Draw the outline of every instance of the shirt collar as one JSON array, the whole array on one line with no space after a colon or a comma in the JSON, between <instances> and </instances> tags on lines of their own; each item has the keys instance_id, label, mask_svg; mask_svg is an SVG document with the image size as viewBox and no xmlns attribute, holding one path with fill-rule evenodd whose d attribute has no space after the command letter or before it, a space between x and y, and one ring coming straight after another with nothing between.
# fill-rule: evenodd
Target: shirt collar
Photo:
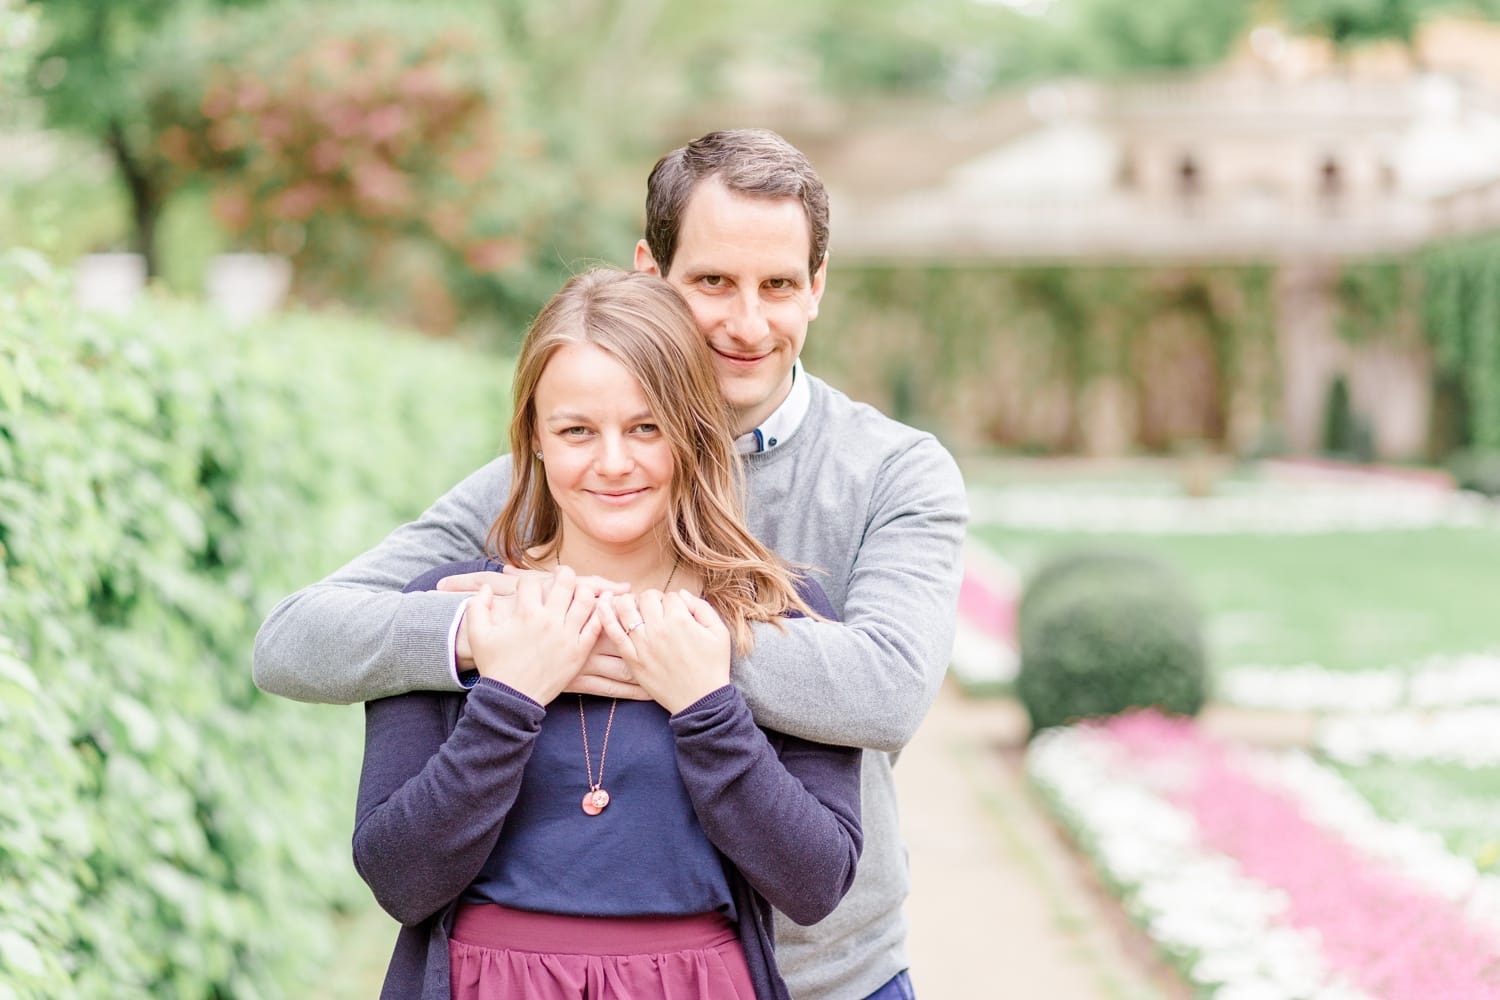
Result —
<instances>
[{"instance_id":1,"label":"shirt collar","mask_svg":"<svg viewBox=\"0 0 1500 1000\"><path fill-rule=\"evenodd\" d=\"M811 397L810 389L799 360L794 365L792 371L792 386L787 398L756 428L738 437L735 441L736 450L743 456L771 450L786 442L801 425L810 407Z\"/></svg>"}]
</instances>

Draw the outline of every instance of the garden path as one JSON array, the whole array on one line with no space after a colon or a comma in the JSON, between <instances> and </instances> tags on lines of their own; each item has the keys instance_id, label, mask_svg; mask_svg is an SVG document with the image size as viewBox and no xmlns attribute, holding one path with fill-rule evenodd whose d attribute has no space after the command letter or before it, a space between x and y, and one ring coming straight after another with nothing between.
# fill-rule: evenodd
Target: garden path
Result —
<instances>
[{"instance_id":1,"label":"garden path","mask_svg":"<svg viewBox=\"0 0 1500 1000\"><path fill-rule=\"evenodd\" d=\"M1116 905L1104 897L1028 792L1019 764L1028 724L1022 709L1009 698L966 699L950 680L895 769L905 835L911 855L913 887L907 906L914 985L922 1000L982 997L1063 1000L1131 1000L1180 996L1180 989L1148 955L1143 937L1125 925Z\"/></svg>"}]
</instances>

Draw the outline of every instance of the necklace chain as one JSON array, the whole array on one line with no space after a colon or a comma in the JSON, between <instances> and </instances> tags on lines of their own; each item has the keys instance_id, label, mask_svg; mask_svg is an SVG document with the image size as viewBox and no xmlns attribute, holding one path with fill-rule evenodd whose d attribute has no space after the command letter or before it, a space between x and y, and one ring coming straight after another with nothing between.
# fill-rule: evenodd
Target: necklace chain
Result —
<instances>
[{"instance_id":1,"label":"necklace chain","mask_svg":"<svg viewBox=\"0 0 1500 1000\"><path fill-rule=\"evenodd\" d=\"M607 749L618 702L618 698L612 699L601 748L598 781L595 781L589 744L583 694L578 694L578 702L589 791L584 800L585 811L590 815L597 815L609 804L609 795L602 789ZM674 561L666 581L661 588L665 593L674 578L680 559L679 555L674 557Z\"/></svg>"}]
</instances>

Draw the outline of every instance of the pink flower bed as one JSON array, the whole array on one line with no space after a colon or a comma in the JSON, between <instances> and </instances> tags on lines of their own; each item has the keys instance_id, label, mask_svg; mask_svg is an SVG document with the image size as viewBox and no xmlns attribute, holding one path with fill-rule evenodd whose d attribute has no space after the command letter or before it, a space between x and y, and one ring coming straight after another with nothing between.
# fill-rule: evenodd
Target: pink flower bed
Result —
<instances>
[{"instance_id":1,"label":"pink flower bed","mask_svg":"<svg viewBox=\"0 0 1500 1000\"><path fill-rule=\"evenodd\" d=\"M1167 797L1195 817L1204 845L1234 859L1246 875L1283 892L1287 900L1285 922L1318 933L1326 963L1375 996L1397 1000L1457 999L1500 1000L1500 944L1473 925L1455 905L1359 853L1340 837L1305 818L1291 796L1253 781L1236 763L1224 746L1203 736L1192 723L1149 713L1137 713L1103 722L1102 728L1132 756L1171 776Z\"/></svg>"},{"instance_id":2,"label":"pink flower bed","mask_svg":"<svg viewBox=\"0 0 1500 1000\"><path fill-rule=\"evenodd\" d=\"M1005 587L972 569L966 569L962 580L958 601L958 609L961 616L983 632L996 638L1015 641L1019 595L1011 588Z\"/></svg>"}]
</instances>

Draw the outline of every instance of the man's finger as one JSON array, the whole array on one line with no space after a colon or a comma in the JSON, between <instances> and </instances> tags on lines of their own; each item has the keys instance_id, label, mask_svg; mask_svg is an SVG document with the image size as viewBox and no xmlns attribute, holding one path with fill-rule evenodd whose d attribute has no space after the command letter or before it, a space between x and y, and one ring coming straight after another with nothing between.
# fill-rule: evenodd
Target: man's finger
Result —
<instances>
[{"instance_id":1,"label":"man's finger","mask_svg":"<svg viewBox=\"0 0 1500 1000\"><path fill-rule=\"evenodd\" d=\"M601 576L577 576L577 587L591 591L596 597L607 593L628 593L631 588L630 583L610 580ZM522 577L532 573L550 580L552 573L548 571L525 569L507 564L501 570L506 577Z\"/></svg>"},{"instance_id":2,"label":"man's finger","mask_svg":"<svg viewBox=\"0 0 1500 1000\"><path fill-rule=\"evenodd\" d=\"M578 580L578 585L589 590L597 596L629 593L631 589L631 583L614 581L598 576L580 576Z\"/></svg>"},{"instance_id":3,"label":"man's finger","mask_svg":"<svg viewBox=\"0 0 1500 1000\"><path fill-rule=\"evenodd\" d=\"M651 701L651 697L642 687L636 684L606 679L591 675L580 674L565 688L565 692L641 701Z\"/></svg>"},{"instance_id":4,"label":"man's finger","mask_svg":"<svg viewBox=\"0 0 1500 1000\"><path fill-rule=\"evenodd\" d=\"M438 582L436 589L440 591L457 592L477 592L487 583L495 595L510 596L515 592L515 579L494 571L481 571L470 573L453 575L445 577Z\"/></svg>"},{"instance_id":5,"label":"man's finger","mask_svg":"<svg viewBox=\"0 0 1500 1000\"><path fill-rule=\"evenodd\" d=\"M634 682L634 677L629 667L620 656L610 655L595 652L588 656L579 674L626 682Z\"/></svg>"}]
</instances>

